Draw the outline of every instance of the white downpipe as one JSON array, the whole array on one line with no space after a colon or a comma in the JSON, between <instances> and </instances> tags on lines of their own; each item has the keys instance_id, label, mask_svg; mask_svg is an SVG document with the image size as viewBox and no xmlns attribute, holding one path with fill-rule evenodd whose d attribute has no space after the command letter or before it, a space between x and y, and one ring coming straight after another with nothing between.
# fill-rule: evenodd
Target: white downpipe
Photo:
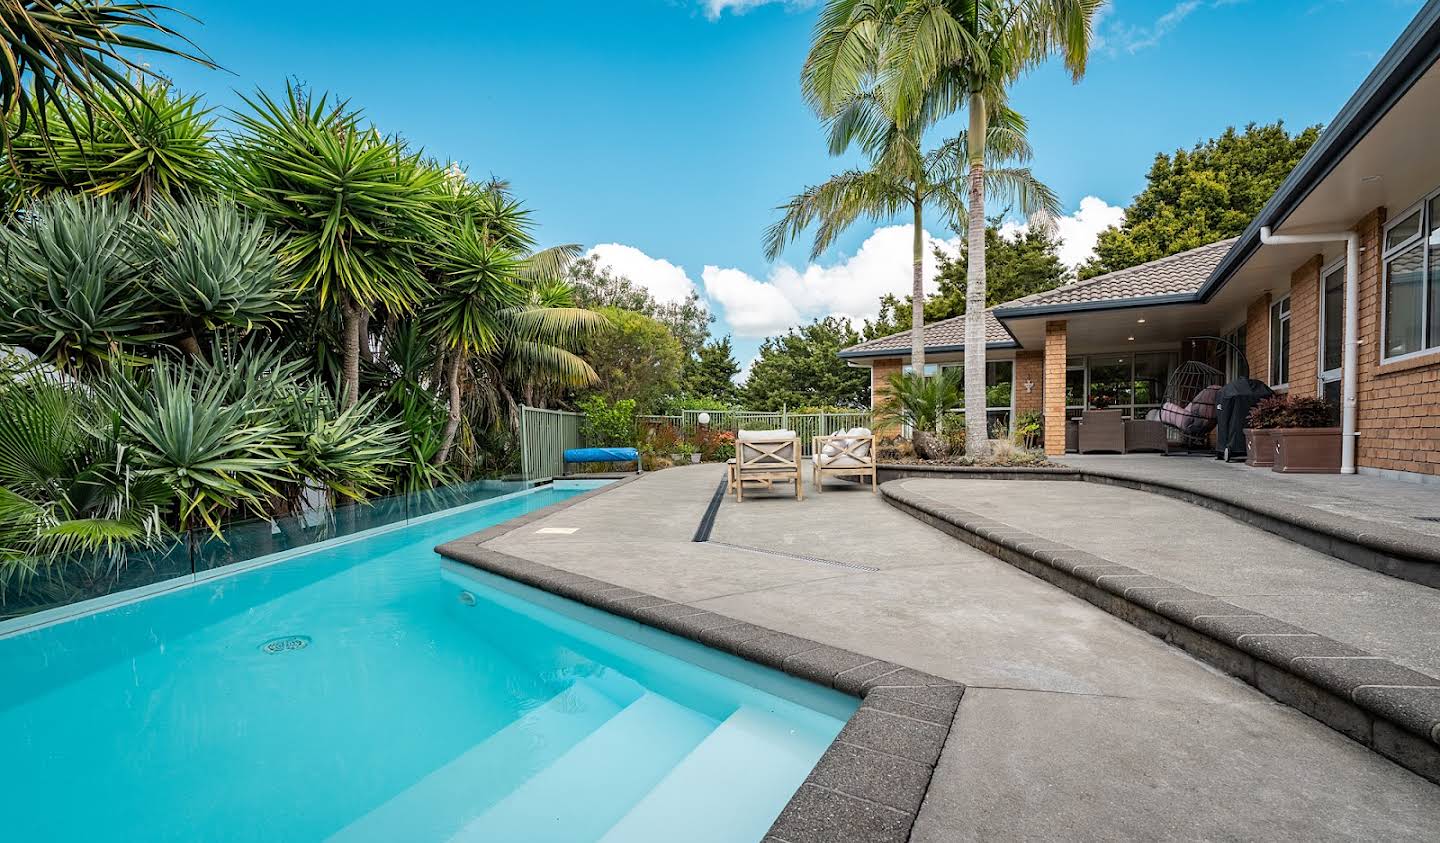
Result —
<instances>
[{"instance_id":1,"label":"white downpipe","mask_svg":"<svg viewBox=\"0 0 1440 843\"><path fill-rule=\"evenodd\" d=\"M1358 349L1358 308L1359 234L1353 231L1326 233L1283 235L1274 234L1268 225L1260 230L1261 244L1278 245L1333 242L1342 241L1346 242L1345 303L1342 345L1343 351L1341 381L1342 385L1342 405L1341 410L1342 438L1341 474L1355 474ZM1323 289L1317 293L1323 296Z\"/></svg>"}]
</instances>

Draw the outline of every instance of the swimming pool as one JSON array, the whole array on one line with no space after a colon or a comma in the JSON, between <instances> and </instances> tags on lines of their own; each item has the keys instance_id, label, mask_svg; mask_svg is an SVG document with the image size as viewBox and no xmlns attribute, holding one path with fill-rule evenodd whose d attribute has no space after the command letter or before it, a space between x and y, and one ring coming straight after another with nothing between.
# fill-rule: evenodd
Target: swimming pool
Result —
<instances>
[{"instance_id":1,"label":"swimming pool","mask_svg":"<svg viewBox=\"0 0 1440 843\"><path fill-rule=\"evenodd\" d=\"M606 627L592 611L449 562L443 568L434 546L578 494L583 490L546 488L315 549L293 558L0 639L1 801L6 840L107 841L549 841L759 840L854 710L857 701L655 631L643 644Z\"/></svg>"}]
</instances>

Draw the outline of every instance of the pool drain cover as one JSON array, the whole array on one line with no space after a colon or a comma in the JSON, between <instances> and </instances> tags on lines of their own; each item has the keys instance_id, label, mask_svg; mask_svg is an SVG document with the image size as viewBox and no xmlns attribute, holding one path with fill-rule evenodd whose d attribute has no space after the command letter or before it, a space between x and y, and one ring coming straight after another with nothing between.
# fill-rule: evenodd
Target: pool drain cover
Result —
<instances>
[{"instance_id":1,"label":"pool drain cover","mask_svg":"<svg viewBox=\"0 0 1440 843\"><path fill-rule=\"evenodd\" d=\"M261 645L260 649L267 654L276 654L304 649L311 643L311 638L307 636L287 636L270 640Z\"/></svg>"}]
</instances>

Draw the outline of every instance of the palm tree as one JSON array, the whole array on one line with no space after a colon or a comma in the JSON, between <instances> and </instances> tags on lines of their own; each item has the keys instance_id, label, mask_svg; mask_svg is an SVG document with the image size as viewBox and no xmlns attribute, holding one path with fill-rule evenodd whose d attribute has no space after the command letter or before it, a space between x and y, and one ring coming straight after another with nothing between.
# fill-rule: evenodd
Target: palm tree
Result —
<instances>
[{"instance_id":1,"label":"palm tree","mask_svg":"<svg viewBox=\"0 0 1440 843\"><path fill-rule=\"evenodd\" d=\"M439 227L437 198L442 192L444 174L398 137L385 137L362 123L362 114L343 101L331 103L327 96L313 97L288 84L285 99L278 102L261 92L247 102L251 111L236 115L243 132L233 143L232 178L241 201L263 214L282 237L281 254L296 273L300 289L314 289L320 307L339 306L343 321L341 401L346 409L359 399L362 332L368 313L378 306L400 315L414 308L428 291L421 268L423 247Z\"/></svg>"},{"instance_id":2,"label":"palm tree","mask_svg":"<svg viewBox=\"0 0 1440 843\"><path fill-rule=\"evenodd\" d=\"M44 127L56 118L74 134L82 118L87 121L111 106L103 98L134 94L137 79L155 76L134 53L147 52L183 57L213 68L212 62L188 50L189 42L159 20L159 13L171 11L167 6L142 0L0 0L0 138L7 147L13 132L23 132L32 122Z\"/></svg>"},{"instance_id":3,"label":"palm tree","mask_svg":"<svg viewBox=\"0 0 1440 843\"><path fill-rule=\"evenodd\" d=\"M1021 74L1058 53L1076 82L1085 72L1094 16L1102 0L830 0L820 20L803 78L805 95L822 115L835 114L852 94L870 84L882 85L896 119L928 125L964 107L968 112L967 150L968 242L967 312L965 325L967 410L984 406L985 197L987 182L989 125L1004 112L1010 84ZM984 412L967 412L967 453L981 455L988 442Z\"/></svg>"},{"instance_id":4,"label":"palm tree","mask_svg":"<svg viewBox=\"0 0 1440 843\"><path fill-rule=\"evenodd\" d=\"M482 407L478 416L496 421L507 416L508 382L515 383L514 373L505 371L506 361L526 360L530 366L519 386L526 390L537 381L557 378L571 385L586 385L594 379L593 369L564 347L570 337L586 334L601 323L600 315L574 306L565 289L555 290L555 283L581 251L577 245L562 245L535 252L528 211L510 196L504 183L473 184L454 166L447 171L447 190L441 204L450 212L433 248L432 289L424 317L440 346L436 371L441 372L448 410L446 424L433 463L443 466L450 460L463 419L465 393Z\"/></svg>"},{"instance_id":5,"label":"palm tree","mask_svg":"<svg viewBox=\"0 0 1440 843\"><path fill-rule=\"evenodd\" d=\"M911 353L913 370L923 375L925 363L923 262L925 251L923 217L926 206L936 207L953 223L966 217L967 201L963 188L964 154L970 143L966 132L928 152L922 150L920 125L899 123L873 90L850 97L830 118L832 151L842 151L855 138L872 156L870 169L844 171L821 185L808 187L782 207L783 215L765 234L766 254L773 260L787 244L815 224L812 259L827 249L842 232L862 216L878 222L908 213L913 227ZM1024 213L1058 213L1058 202L1052 191L1024 167L1013 166L1028 161L1032 151L1025 139L1023 121L1011 111L987 129L985 189L992 195L1011 199Z\"/></svg>"}]
</instances>

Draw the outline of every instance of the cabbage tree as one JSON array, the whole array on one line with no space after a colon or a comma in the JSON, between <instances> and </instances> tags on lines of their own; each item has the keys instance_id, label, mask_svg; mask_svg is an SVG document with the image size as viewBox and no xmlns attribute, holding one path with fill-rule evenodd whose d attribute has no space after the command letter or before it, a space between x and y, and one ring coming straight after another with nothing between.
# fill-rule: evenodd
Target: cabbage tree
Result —
<instances>
[{"instance_id":1,"label":"cabbage tree","mask_svg":"<svg viewBox=\"0 0 1440 843\"><path fill-rule=\"evenodd\" d=\"M437 201L445 176L399 137L386 137L364 123L362 113L344 101L333 101L327 96L314 97L289 84L279 101L261 92L246 100L249 109L235 116L242 130L231 148L232 180L241 201L265 216L282 241L281 255L294 273L300 289L314 291L320 307L338 306L343 320L341 395L344 408L359 399L359 366L365 314L379 306L397 315L411 311L429 293L421 269L423 245L438 226Z\"/></svg>"}]
</instances>

